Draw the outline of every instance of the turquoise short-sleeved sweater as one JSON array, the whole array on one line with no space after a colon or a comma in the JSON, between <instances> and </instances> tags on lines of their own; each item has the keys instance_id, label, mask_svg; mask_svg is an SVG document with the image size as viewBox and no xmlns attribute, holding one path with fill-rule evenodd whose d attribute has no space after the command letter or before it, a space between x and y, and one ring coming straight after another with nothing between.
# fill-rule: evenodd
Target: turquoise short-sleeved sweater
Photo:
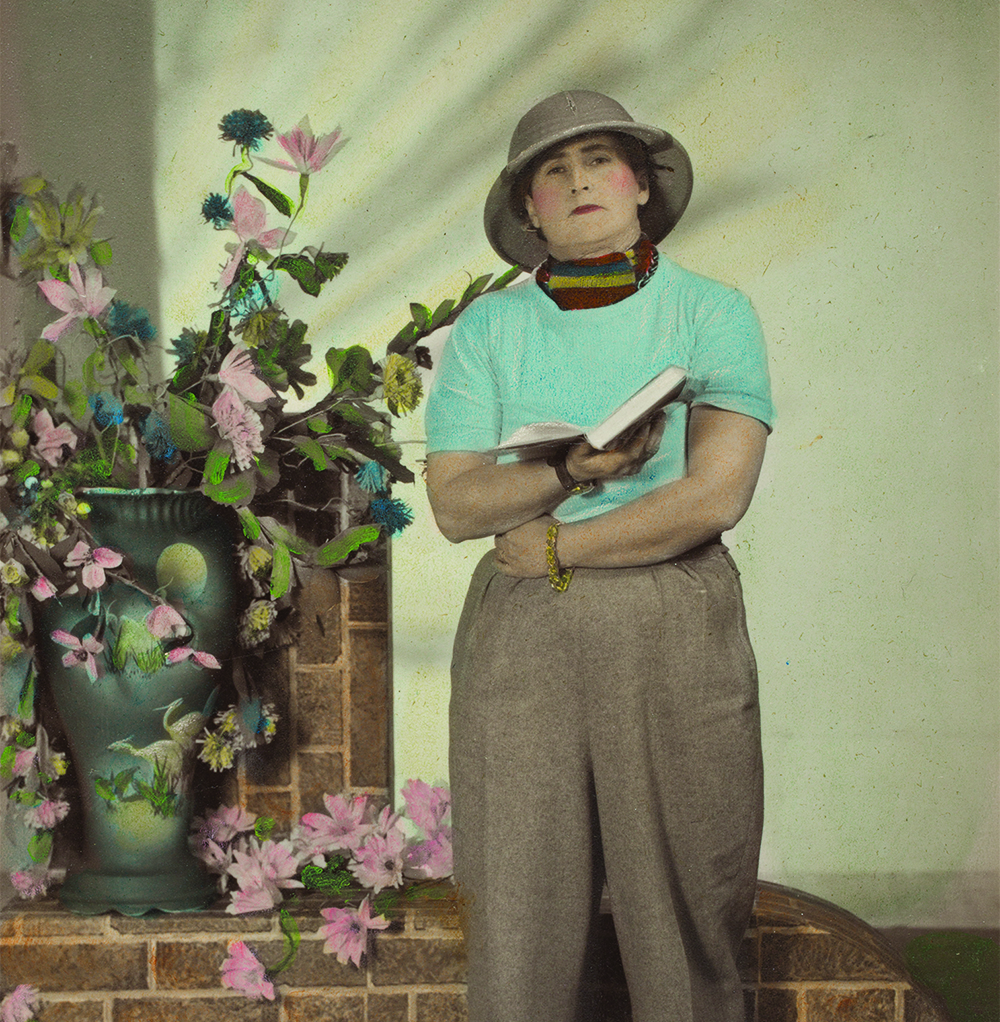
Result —
<instances>
[{"instance_id":1,"label":"turquoise short-sleeved sweater","mask_svg":"<svg viewBox=\"0 0 1000 1022\"><path fill-rule=\"evenodd\" d=\"M660 370L673 363L687 369L689 381L681 402L668 406L666 428L659 450L637 476L606 482L591 492L567 498L556 511L560 521L575 521L604 512L684 475L687 404L705 404L755 417L771 429L774 419L765 347L759 321L748 299L736 290L682 268L661 255L656 272L643 288L620 302L597 309L563 311L531 279L479 298L459 317L445 345L426 406L427 452L489 450L526 423L560 420L590 429Z\"/></svg>"}]
</instances>

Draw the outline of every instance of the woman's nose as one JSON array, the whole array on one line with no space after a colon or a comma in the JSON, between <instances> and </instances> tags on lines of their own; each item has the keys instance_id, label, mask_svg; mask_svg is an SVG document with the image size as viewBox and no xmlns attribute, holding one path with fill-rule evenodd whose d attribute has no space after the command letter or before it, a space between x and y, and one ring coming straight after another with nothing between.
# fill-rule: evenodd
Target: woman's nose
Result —
<instances>
[{"instance_id":1,"label":"woman's nose","mask_svg":"<svg viewBox=\"0 0 1000 1022\"><path fill-rule=\"evenodd\" d=\"M571 189L574 193L579 190L587 190L589 187L586 169L578 166L571 169Z\"/></svg>"}]
</instances>

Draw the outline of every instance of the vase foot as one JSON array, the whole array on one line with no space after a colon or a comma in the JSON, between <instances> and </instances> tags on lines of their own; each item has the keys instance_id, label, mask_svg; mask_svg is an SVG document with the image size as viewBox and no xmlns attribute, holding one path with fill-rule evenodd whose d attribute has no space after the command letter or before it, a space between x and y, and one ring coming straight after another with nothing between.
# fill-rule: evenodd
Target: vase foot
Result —
<instances>
[{"instance_id":1,"label":"vase foot","mask_svg":"<svg viewBox=\"0 0 1000 1022\"><path fill-rule=\"evenodd\" d=\"M79 915L94 915L113 910L128 916L140 916L155 911L172 913L205 910L218 896L217 884L199 872L160 874L149 876L112 875L91 871L82 871L69 875L59 891L59 898L64 907Z\"/></svg>"}]
</instances>

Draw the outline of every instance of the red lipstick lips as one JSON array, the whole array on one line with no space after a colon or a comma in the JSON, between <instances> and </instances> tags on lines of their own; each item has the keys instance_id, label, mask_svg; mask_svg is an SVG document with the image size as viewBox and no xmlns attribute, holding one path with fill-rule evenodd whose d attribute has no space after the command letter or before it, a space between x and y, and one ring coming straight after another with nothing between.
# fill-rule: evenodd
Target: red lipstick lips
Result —
<instances>
[{"instance_id":1,"label":"red lipstick lips","mask_svg":"<svg viewBox=\"0 0 1000 1022\"><path fill-rule=\"evenodd\" d=\"M589 213L590 212L599 210L603 207L593 204L586 205L582 205L575 208L572 212L573 215Z\"/></svg>"}]
</instances>

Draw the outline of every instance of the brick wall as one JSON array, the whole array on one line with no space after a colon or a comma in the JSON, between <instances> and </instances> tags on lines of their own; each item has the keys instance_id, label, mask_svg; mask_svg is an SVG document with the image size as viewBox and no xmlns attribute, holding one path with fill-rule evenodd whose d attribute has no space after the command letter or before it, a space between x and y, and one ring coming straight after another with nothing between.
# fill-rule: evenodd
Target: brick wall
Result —
<instances>
[{"instance_id":1,"label":"brick wall","mask_svg":"<svg viewBox=\"0 0 1000 1022\"><path fill-rule=\"evenodd\" d=\"M297 642L291 647L250 660L248 668L276 700L281 719L274 743L258 750L238 771L236 798L252 812L275 818L279 826L297 820L304 812L323 811L323 793L366 792L387 802L392 777L390 739L392 714L389 660L388 575L383 569L346 578L329 572L315 575L297 597Z\"/></svg>"},{"instance_id":2,"label":"brick wall","mask_svg":"<svg viewBox=\"0 0 1000 1022\"><path fill-rule=\"evenodd\" d=\"M53 900L5 914L0 931L4 989L23 982L39 986L43 1000L42 1022L355 1022L462 1022L466 1018L464 990L465 964L456 899L449 885L440 886L437 896L409 902L394 915L392 928L376 937L363 969L342 965L322 951L319 908L331 902L315 894L302 898L293 909L303 935L295 966L278 976L279 1002L251 1002L221 987L219 973L228 940L237 935L253 946L267 965L281 958L282 942L275 915L233 918L220 909L201 913L128 919L114 914L88 918L69 916ZM750 1022L949 1022L939 1005L915 988L894 950L873 929L831 905L776 885L761 884L752 926L747 935L741 962ZM630 1022L628 999L610 915L601 918L587 986L593 1022Z\"/></svg>"}]
</instances>

